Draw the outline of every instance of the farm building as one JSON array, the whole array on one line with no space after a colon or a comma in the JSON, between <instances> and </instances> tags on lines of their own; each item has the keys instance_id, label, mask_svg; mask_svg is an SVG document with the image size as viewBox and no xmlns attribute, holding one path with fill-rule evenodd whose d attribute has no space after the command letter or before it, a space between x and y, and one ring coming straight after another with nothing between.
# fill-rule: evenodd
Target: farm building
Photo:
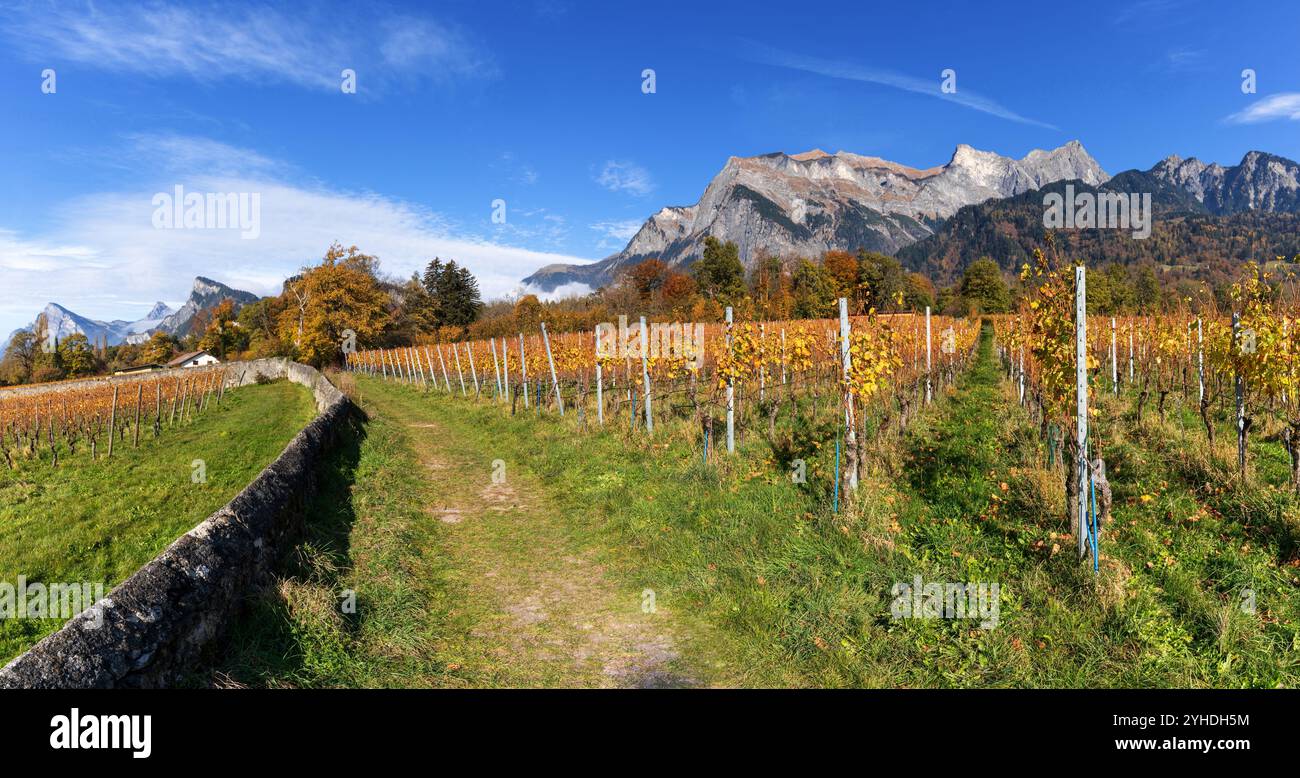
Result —
<instances>
[{"instance_id":1,"label":"farm building","mask_svg":"<svg viewBox=\"0 0 1300 778\"><path fill-rule=\"evenodd\" d=\"M221 361L216 357L205 350L202 350L183 354L166 363L166 368L195 367L217 364Z\"/></svg>"}]
</instances>

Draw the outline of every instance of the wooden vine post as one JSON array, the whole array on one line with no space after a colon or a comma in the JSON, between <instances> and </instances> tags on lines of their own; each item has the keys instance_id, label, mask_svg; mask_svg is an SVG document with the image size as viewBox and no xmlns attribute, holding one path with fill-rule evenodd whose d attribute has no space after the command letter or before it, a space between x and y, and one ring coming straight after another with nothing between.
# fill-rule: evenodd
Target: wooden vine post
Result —
<instances>
[{"instance_id":1,"label":"wooden vine post","mask_svg":"<svg viewBox=\"0 0 1300 778\"><path fill-rule=\"evenodd\" d=\"M840 339L841 350L845 433L845 467L841 478L846 488L845 495L849 492L856 492L858 485L858 467L855 418L851 379L852 360L850 344L851 332L847 309L847 299L842 296L839 300Z\"/></svg>"},{"instance_id":2,"label":"wooden vine post","mask_svg":"<svg viewBox=\"0 0 1300 778\"><path fill-rule=\"evenodd\" d=\"M1205 400L1205 383L1204 366L1203 335L1202 320L1198 316L1197 321L1197 365L1199 392L1198 397L1198 403L1203 405Z\"/></svg>"},{"instance_id":3,"label":"wooden vine post","mask_svg":"<svg viewBox=\"0 0 1300 778\"><path fill-rule=\"evenodd\" d=\"M526 368L526 354L524 337L522 332L519 333L521 372L524 403L526 410L529 406L528 380Z\"/></svg>"},{"instance_id":4,"label":"wooden vine post","mask_svg":"<svg viewBox=\"0 0 1300 778\"><path fill-rule=\"evenodd\" d=\"M462 390L462 397L466 396L466 385L464 380L463 371L459 357L459 354L457 344L453 343L453 351L458 374L459 383Z\"/></svg>"},{"instance_id":5,"label":"wooden vine post","mask_svg":"<svg viewBox=\"0 0 1300 778\"><path fill-rule=\"evenodd\" d=\"M137 382L137 398L135 410L133 429L133 448L138 448L139 440L139 430L141 414L141 407L143 394L143 381Z\"/></svg>"},{"instance_id":6,"label":"wooden vine post","mask_svg":"<svg viewBox=\"0 0 1300 778\"><path fill-rule=\"evenodd\" d=\"M550 369L555 396L560 415L564 416L564 407L562 397L560 390L556 368L553 358L548 335L545 323L541 322L541 327L545 348Z\"/></svg>"},{"instance_id":7,"label":"wooden vine post","mask_svg":"<svg viewBox=\"0 0 1300 778\"><path fill-rule=\"evenodd\" d=\"M496 399L500 401L502 394L502 379L499 364L495 338L489 338L489 342L493 360L495 382L496 388Z\"/></svg>"},{"instance_id":8,"label":"wooden vine post","mask_svg":"<svg viewBox=\"0 0 1300 778\"><path fill-rule=\"evenodd\" d=\"M646 317L640 316L640 339L644 394L644 404L647 433L653 434L653 421L651 397L651 386L648 368L648 339Z\"/></svg>"},{"instance_id":9,"label":"wooden vine post","mask_svg":"<svg viewBox=\"0 0 1300 778\"><path fill-rule=\"evenodd\" d=\"M926 349L925 403L929 405L932 401L932 342L931 319L931 310L930 306L926 306L925 312L926 322L925 320L926 333L925 337ZM847 379L847 366L846 369L846 381ZM842 319L844 315L842 311Z\"/></svg>"},{"instance_id":10,"label":"wooden vine post","mask_svg":"<svg viewBox=\"0 0 1300 778\"><path fill-rule=\"evenodd\" d=\"M503 335L501 341L501 345L503 372L503 379L505 395L503 400L507 403L510 403L510 392L508 354L508 341Z\"/></svg>"},{"instance_id":11,"label":"wooden vine post","mask_svg":"<svg viewBox=\"0 0 1300 778\"><path fill-rule=\"evenodd\" d=\"M599 325L595 329L594 341L595 359L596 395L597 403L598 424L602 427L604 422L603 411L603 371L601 359L601 329Z\"/></svg>"},{"instance_id":12,"label":"wooden vine post","mask_svg":"<svg viewBox=\"0 0 1300 778\"><path fill-rule=\"evenodd\" d=\"M1111 319L1111 335L1110 354L1113 394L1117 397L1119 393L1118 382L1116 327L1116 320L1113 316Z\"/></svg>"},{"instance_id":13,"label":"wooden vine post","mask_svg":"<svg viewBox=\"0 0 1300 778\"><path fill-rule=\"evenodd\" d=\"M1076 529L1078 540L1078 552L1081 559L1088 553L1090 537L1094 540L1089 522L1090 470L1088 456L1088 401L1086 283L1086 268L1078 265L1075 269L1076 335L1076 412L1078 451L1078 525Z\"/></svg>"},{"instance_id":14,"label":"wooden vine post","mask_svg":"<svg viewBox=\"0 0 1300 778\"><path fill-rule=\"evenodd\" d=\"M727 405L727 450L729 454L734 452L735 448L734 429L735 393L734 384L733 369L727 375L726 401ZM726 325L726 344L728 349L729 365L734 357L732 350L732 339L733 311L732 307L728 306L725 313Z\"/></svg>"},{"instance_id":15,"label":"wooden vine post","mask_svg":"<svg viewBox=\"0 0 1300 778\"><path fill-rule=\"evenodd\" d=\"M111 458L114 445L114 439L116 436L116 427L115 425L119 387L114 384L111 410L110 414L109 435L107 456Z\"/></svg>"},{"instance_id":16,"label":"wooden vine post","mask_svg":"<svg viewBox=\"0 0 1300 778\"><path fill-rule=\"evenodd\" d=\"M1236 408L1236 421L1239 471L1244 477L1246 462L1246 421L1245 398L1245 382L1240 367L1234 367L1234 384ZM1232 316L1232 347L1238 359L1234 359L1234 363L1238 361L1243 350L1241 335L1241 316L1239 312L1234 312Z\"/></svg>"}]
</instances>

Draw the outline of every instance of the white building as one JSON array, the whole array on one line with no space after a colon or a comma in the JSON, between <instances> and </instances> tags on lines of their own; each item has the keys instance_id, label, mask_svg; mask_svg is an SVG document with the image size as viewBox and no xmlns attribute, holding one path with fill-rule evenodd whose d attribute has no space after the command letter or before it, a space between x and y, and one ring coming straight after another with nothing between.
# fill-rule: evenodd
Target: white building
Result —
<instances>
[{"instance_id":1,"label":"white building","mask_svg":"<svg viewBox=\"0 0 1300 778\"><path fill-rule=\"evenodd\" d=\"M166 368L197 367L207 366L220 363L219 359L205 350L201 350L180 355L166 364Z\"/></svg>"}]
</instances>

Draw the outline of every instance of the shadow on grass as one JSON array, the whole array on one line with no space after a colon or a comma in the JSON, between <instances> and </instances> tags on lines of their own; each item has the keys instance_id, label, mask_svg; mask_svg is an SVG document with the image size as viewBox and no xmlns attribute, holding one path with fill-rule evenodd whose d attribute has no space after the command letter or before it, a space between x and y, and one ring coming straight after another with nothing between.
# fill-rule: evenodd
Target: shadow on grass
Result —
<instances>
[{"instance_id":1,"label":"shadow on grass","mask_svg":"<svg viewBox=\"0 0 1300 778\"><path fill-rule=\"evenodd\" d=\"M354 634L360 629L363 610L359 605L344 613L341 582L352 567L350 537L356 518L351 497L368 419L362 410L355 407L338 429L328 453L315 467L316 488L314 495L306 500L295 518L298 531L282 550L270 580L249 590L244 612L231 624L225 636L210 646L204 666L197 668L188 683L195 686L262 686L268 678L302 677L308 642L316 646L318 636L306 634L292 617L292 605L286 597L285 582L293 581L311 584L315 590L332 593L334 600L311 604L331 608L343 631Z\"/></svg>"}]
</instances>

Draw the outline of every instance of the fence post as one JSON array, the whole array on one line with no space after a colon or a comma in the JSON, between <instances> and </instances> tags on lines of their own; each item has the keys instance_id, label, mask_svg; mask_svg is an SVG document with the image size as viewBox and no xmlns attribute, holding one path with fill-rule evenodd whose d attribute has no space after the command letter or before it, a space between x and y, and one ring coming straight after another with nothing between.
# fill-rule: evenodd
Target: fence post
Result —
<instances>
[{"instance_id":1,"label":"fence post","mask_svg":"<svg viewBox=\"0 0 1300 778\"><path fill-rule=\"evenodd\" d=\"M564 416L564 407L558 381L558 377L549 342L549 336L544 322L541 322L541 328L546 352L551 374L557 405L561 416Z\"/></svg>"},{"instance_id":2,"label":"fence post","mask_svg":"<svg viewBox=\"0 0 1300 778\"><path fill-rule=\"evenodd\" d=\"M931 310L930 306L926 306L926 367L925 390L925 400L927 404L932 403L932 349ZM842 324L842 337L848 337L844 330L844 326Z\"/></svg>"},{"instance_id":3,"label":"fence post","mask_svg":"<svg viewBox=\"0 0 1300 778\"><path fill-rule=\"evenodd\" d=\"M474 357L472 350L472 343L467 342L467 353L470 364L472 377L475 389L476 399L478 399L481 393L481 389L477 375Z\"/></svg>"},{"instance_id":4,"label":"fence post","mask_svg":"<svg viewBox=\"0 0 1300 778\"><path fill-rule=\"evenodd\" d=\"M1118 384L1117 357L1116 330L1116 320L1113 316L1111 319L1111 348L1112 378L1113 392L1117 397L1119 393Z\"/></svg>"},{"instance_id":5,"label":"fence post","mask_svg":"<svg viewBox=\"0 0 1300 778\"><path fill-rule=\"evenodd\" d=\"M502 335L502 347L501 345L504 392L504 399L506 403L510 403L510 387L508 371L508 340Z\"/></svg>"},{"instance_id":6,"label":"fence post","mask_svg":"<svg viewBox=\"0 0 1300 778\"><path fill-rule=\"evenodd\" d=\"M1245 382L1240 368L1234 368L1234 383L1236 407L1236 419L1239 469L1243 477L1245 473L1246 447ZM1242 346L1240 340L1241 327L1239 311L1232 314L1232 348L1234 352L1234 362L1240 358Z\"/></svg>"},{"instance_id":7,"label":"fence post","mask_svg":"<svg viewBox=\"0 0 1300 778\"><path fill-rule=\"evenodd\" d=\"M1078 480L1079 484L1078 501L1078 552L1081 559L1086 552L1087 546L1088 486L1089 482L1087 449L1088 445L1087 394L1088 383L1087 369L1086 268L1078 265L1075 269L1076 335L1076 410L1078 453Z\"/></svg>"},{"instance_id":8,"label":"fence post","mask_svg":"<svg viewBox=\"0 0 1300 778\"><path fill-rule=\"evenodd\" d=\"M644 402L647 433L653 434L653 425L650 377L648 371L648 339L646 317L640 316L640 334L643 380L644 388Z\"/></svg>"},{"instance_id":9,"label":"fence post","mask_svg":"<svg viewBox=\"0 0 1300 778\"><path fill-rule=\"evenodd\" d=\"M1199 316L1197 319L1197 347L1198 345L1197 364L1199 389L1198 402L1203 403L1205 396L1204 363L1202 320Z\"/></svg>"},{"instance_id":10,"label":"fence post","mask_svg":"<svg viewBox=\"0 0 1300 778\"><path fill-rule=\"evenodd\" d=\"M435 344L435 348L437 351L439 358L440 366L444 377L445 389L450 393L452 392L444 357L441 351L441 344Z\"/></svg>"},{"instance_id":11,"label":"fence post","mask_svg":"<svg viewBox=\"0 0 1300 778\"><path fill-rule=\"evenodd\" d=\"M494 338L489 338L490 349L492 353L496 386L496 398L499 402L502 394L501 385L501 375L498 362L497 351Z\"/></svg>"},{"instance_id":12,"label":"fence post","mask_svg":"<svg viewBox=\"0 0 1300 778\"><path fill-rule=\"evenodd\" d=\"M603 426L603 370L601 362L601 345L600 326L595 327L595 336L594 334L596 391L598 418L598 424Z\"/></svg>"},{"instance_id":13,"label":"fence post","mask_svg":"<svg viewBox=\"0 0 1300 778\"><path fill-rule=\"evenodd\" d=\"M112 404L110 416L109 435L109 440L107 456L111 458L116 434L115 422L119 387L115 384L113 390Z\"/></svg>"},{"instance_id":14,"label":"fence post","mask_svg":"<svg viewBox=\"0 0 1300 778\"><path fill-rule=\"evenodd\" d=\"M727 453L734 453L734 412L735 408L734 377L729 374L727 378L727 390L726 394L727 408ZM729 305L726 309L726 343L728 350L729 360L732 356L732 339L733 309Z\"/></svg>"},{"instance_id":15,"label":"fence post","mask_svg":"<svg viewBox=\"0 0 1300 778\"><path fill-rule=\"evenodd\" d=\"M466 386L463 375L463 371L459 357L458 347L457 343L453 343L453 352L458 373L458 377L462 391L462 397L466 396Z\"/></svg>"},{"instance_id":16,"label":"fence post","mask_svg":"<svg viewBox=\"0 0 1300 778\"><path fill-rule=\"evenodd\" d=\"M522 332L519 333L520 349L521 371L524 403L526 410L529 406L529 394L528 379L526 369L526 354L524 337Z\"/></svg>"},{"instance_id":17,"label":"fence post","mask_svg":"<svg viewBox=\"0 0 1300 778\"><path fill-rule=\"evenodd\" d=\"M855 492L858 485L856 435L853 400L849 382L851 369L850 328L847 309L847 299L842 296L839 300L839 312L843 386L845 434L845 468L844 473L847 479L849 489Z\"/></svg>"}]
</instances>

